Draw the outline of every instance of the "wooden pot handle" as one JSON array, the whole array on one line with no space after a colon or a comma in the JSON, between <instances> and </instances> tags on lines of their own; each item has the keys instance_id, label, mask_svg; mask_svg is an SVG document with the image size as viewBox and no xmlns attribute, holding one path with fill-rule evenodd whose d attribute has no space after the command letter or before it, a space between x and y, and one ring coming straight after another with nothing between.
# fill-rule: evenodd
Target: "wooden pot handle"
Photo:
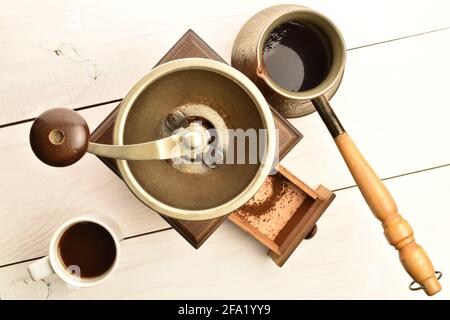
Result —
<instances>
[{"instance_id":1,"label":"wooden pot handle","mask_svg":"<svg viewBox=\"0 0 450 320\"><path fill-rule=\"evenodd\" d=\"M335 137L335 142L362 194L376 218L382 222L385 236L390 244L396 248L399 252L400 260L405 269L412 278L423 287L424 291L430 296L433 295L441 290L441 286L435 274L435 271L431 261L423 248L415 242L413 231L409 224L398 212L396 204L391 195L383 183L378 177L346 132L344 132Z\"/></svg>"}]
</instances>

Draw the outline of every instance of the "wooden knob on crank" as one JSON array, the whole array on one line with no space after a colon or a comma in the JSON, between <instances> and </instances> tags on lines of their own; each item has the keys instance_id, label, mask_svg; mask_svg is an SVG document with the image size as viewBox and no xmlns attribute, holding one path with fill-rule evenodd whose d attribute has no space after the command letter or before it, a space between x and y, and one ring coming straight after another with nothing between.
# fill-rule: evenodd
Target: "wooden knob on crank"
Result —
<instances>
[{"instance_id":1,"label":"wooden knob on crank","mask_svg":"<svg viewBox=\"0 0 450 320\"><path fill-rule=\"evenodd\" d=\"M55 108L47 111L38 116L33 123L30 132L30 144L34 153L40 160L48 165L58 167L68 166L78 161L86 152L88 148L90 135L89 128L85 120L77 112L67 108Z\"/></svg>"}]
</instances>

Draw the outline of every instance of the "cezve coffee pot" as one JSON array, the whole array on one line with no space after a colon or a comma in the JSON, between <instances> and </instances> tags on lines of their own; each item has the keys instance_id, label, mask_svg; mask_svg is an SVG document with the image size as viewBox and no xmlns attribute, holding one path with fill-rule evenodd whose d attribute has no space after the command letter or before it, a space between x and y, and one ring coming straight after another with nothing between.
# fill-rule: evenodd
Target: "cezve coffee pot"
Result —
<instances>
[{"instance_id":1,"label":"cezve coffee pot","mask_svg":"<svg viewBox=\"0 0 450 320\"><path fill-rule=\"evenodd\" d=\"M326 17L306 7L295 5L278 5L261 11L251 18L241 29L234 43L232 55L232 65L249 77L261 90L271 105L287 117L301 116L316 110L326 125L368 205L377 219L381 221L387 241L398 250L401 262L408 273L429 296L441 290L437 276L442 274L434 270L433 266L424 249L416 243L411 226L399 213L394 199L360 152L344 129L327 100L336 92L343 76L345 63L345 45L342 35L335 25ZM276 54L280 56L277 64L273 61ZM295 65L289 62L296 61Z\"/></svg>"}]
</instances>

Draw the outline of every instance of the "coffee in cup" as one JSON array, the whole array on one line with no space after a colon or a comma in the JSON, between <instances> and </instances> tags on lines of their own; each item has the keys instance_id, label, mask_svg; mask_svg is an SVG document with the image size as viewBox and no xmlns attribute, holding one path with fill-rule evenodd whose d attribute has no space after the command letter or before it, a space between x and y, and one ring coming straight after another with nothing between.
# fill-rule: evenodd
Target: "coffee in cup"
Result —
<instances>
[{"instance_id":1,"label":"coffee in cup","mask_svg":"<svg viewBox=\"0 0 450 320\"><path fill-rule=\"evenodd\" d=\"M49 255L35 262L28 266L28 270L32 279L37 280L42 279L54 273L55 273L66 282L75 287L91 287L101 282L105 279L113 272L117 265L120 252L120 245L121 233L119 227L112 221L105 217L92 216L88 217L79 217L68 221L58 228L51 240L49 248Z\"/></svg>"}]
</instances>

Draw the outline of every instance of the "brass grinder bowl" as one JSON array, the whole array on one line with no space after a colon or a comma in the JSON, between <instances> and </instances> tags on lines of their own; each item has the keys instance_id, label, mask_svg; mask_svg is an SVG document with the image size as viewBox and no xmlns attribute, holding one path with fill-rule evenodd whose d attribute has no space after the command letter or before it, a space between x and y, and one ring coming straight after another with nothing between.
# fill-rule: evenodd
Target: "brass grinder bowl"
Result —
<instances>
[{"instance_id":1,"label":"brass grinder bowl","mask_svg":"<svg viewBox=\"0 0 450 320\"><path fill-rule=\"evenodd\" d=\"M178 108L188 105L204 105L212 109L221 116L228 129L266 129L264 138L266 142L263 152L264 156L255 164L222 164L202 174L183 172L174 168L171 160L132 161L128 160L116 160L122 177L131 191L145 204L160 213L174 218L186 220L203 220L210 219L230 213L244 204L259 190L270 171L274 160L275 150L275 127L271 111L264 97L253 83L239 71L225 64L207 59L190 58L169 62L154 69L134 86L121 103L114 129L114 144L119 145L142 143L164 138L164 124L169 114Z\"/></svg>"}]
</instances>

